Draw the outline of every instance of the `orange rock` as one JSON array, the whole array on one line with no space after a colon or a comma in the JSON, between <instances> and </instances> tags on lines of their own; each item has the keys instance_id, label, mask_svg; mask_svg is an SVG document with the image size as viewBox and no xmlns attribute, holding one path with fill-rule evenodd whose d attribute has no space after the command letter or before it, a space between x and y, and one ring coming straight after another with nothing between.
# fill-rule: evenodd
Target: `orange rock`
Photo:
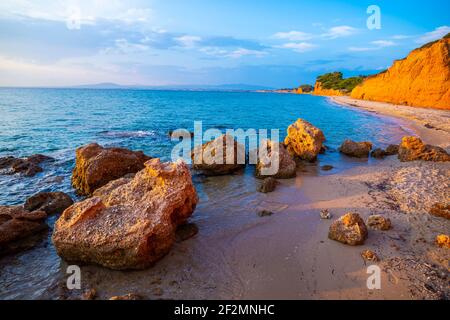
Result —
<instances>
[{"instance_id":1,"label":"orange rock","mask_svg":"<svg viewBox=\"0 0 450 320\"><path fill-rule=\"evenodd\" d=\"M257 163L256 168L255 174L257 178L267 178L269 175L262 175L262 170L265 168L270 168L276 164L272 164L270 159L273 157L278 157L278 169L275 174L271 175L273 177L279 179L287 179L292 178L296 176L296 162L286 149L281 143L270 140L267 140L260 144L266 148L267 153L267 157L259 158Z\"/></svg>"},{"instance_id":2,"label":"orange rock","mask_svg":"<svg viewBox=\"0 0 450 320\"><path fill-rule=\"evenodd\" d=\"M314 88L313 95L328 96L342 96L347 95L342 91L334 89L324 89L319 81L316 81Z\"/></svg>"},{"instance_id":3,"label":"orange rock","mask_svg":"<svg viewBox=\"0 0 450 320\"><path fill-rule=\"evenodd\" d=\"M76 162L72 177L72 185L80 194L89 195L97 189L105 185L111 181L120 178L129 173L135 173L144 168L144 163L151 158L140 151L132 151L122 148L105 148L95 143L94 143L76 149Z\"/></svg>"},{"instance_id":4,"label":"orange rock","mask_svg":"<svg viewBox=\"0 0 450 320\"><path fill-rule=\"evenodd\" d=\"M138 269L148 267L168 253L175 240L175 232L178 225L185 223L195 209L198 199L187 165L183 161L161 163L159 159L153 159L145 162L145 168L136 174L134 178L122 178L111 182L103 187L96 190L92 197L77 203L66 209L56 223L52 239L58 254L68 261L78 261L98 264L113 269Z\"/></svg>"},{"instance_id":5,"label":"orange rock","mask_svg":"<svg viewBox=\"0 0 450 320\"><path fill-rule=\"evenodd\" d=\"M351 94L352 98L386 102L421 107L426 107L450 110L450 37L448 35L442 39L414 50L404 59L395 61L393 65L386 71L367 78L362 84L354 88Z\"/></svg>"},{"instance_id":6,"label":"orange rock","mask_svg":"<svg viewBox=\"0 0 450 320\"><path fill-rule=\"evenodd\" d=\"M450 155L443 149L439 147L430 145L424 144L421 139L416 137L410 136L404 136L399 146L398 157L402 162L409 161L421 160L428 161L450 161Z\"/></svg>"},{"instance_id":7,"label":"orange rock","mask_svg":"<svg viewBox=\"0 0 450 320\"><path fill-rule=\"evenodd\" d=\"M284 142L289 153L293 156L299 157L301 159L309 161L313 161L316 159L322 148L325 137L323 133L319 128L315 127L310 123L302 119L298 119L297 121L289 126L287 130L287 135Z\"/></svg>"},{"instance_id":8,"label":"orange rock","mask_svg":"<svg viewBox=\"0 0 450 320\"><path fill-rule=\"evenodd\" d=\"M367 228L362 218L356 213L348 213L333 222L330 226L328 237L333 240L334 240L350 245L362 245L367 238L368 234Z\"/></svg>"},{"instance_id":9,"label":"orange rock","mask_svg":"<svg viewBox=\"0 0 450 320\"><path fill-rule=\"evenodd\" d=\"M441 234L436 237L436 243L439 247L446 248L450 249L450 237L447 235Z\"/></svg>"}]
</instances>

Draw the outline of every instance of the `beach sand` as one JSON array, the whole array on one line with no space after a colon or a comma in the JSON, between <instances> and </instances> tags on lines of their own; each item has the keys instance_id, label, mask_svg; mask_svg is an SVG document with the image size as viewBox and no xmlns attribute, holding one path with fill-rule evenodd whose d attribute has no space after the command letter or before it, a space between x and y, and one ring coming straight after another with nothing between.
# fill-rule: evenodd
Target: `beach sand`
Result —
<instances>
[{"instance_id":1,"label":"beach sand","mask_svg":"<svg viewBox=\"0 0 450 320\"><path fill-rule=\"evenodd\" d=\"M204 204L200 203L193 218L200 230L198 235L184 242L176 243L171 252L153 267L142 271L113 271L95 266L81 266L83 290L95 288L99 299L107 299L112 296L134 293L148 299L442 299L450 297L450 290L448 285L450 250L438 247L433 243L437 234L450 233L450 221L427 214L429 209L435 202L449 202L450 163L411 162L401 163L394 155L381 160L375 160L344 171L317 176L317 165L300 168L296 179L281 180L275 192L264 194L241 190L255 190L258 180L240 175L206 178L201 187L210 199ZM10 258L0 277L6 287L0 298L53 298L65 299L80 298L80 291L69 291L65 287L67 265L64 261L51 263L59 276L55 278L49 267L34 265L37 274L23 272L13 266L34 263L54 249L50 246L38 248ZM449 112L393 106L339 97L332 101L387 115L407 119L426 142L449 147ZM333 220L350 211L359 213L365 220L370 214L381 214L392 220L393 228L387 231L370 231L364 246L350 246L328 239L328 229ZM367 267L374 264L381 269L381 289L367 289ZM374 251L380 258L379 262L365 262L360 253L366 249ZM23 291L7 290L8 286L18 280L29 279L24 285ZM320 219L319 212L327 208L333 216L330 220ZM256 214L259 209L271 210L275 214L261 218ZM30 295L26 292L33 286L42 285L43 290ZM424 123L429 124L435 128L424 128ZM43 273L49 277L35 276ZM222 190L228 197L221 197Z\"/></svg>"}]
</instances>

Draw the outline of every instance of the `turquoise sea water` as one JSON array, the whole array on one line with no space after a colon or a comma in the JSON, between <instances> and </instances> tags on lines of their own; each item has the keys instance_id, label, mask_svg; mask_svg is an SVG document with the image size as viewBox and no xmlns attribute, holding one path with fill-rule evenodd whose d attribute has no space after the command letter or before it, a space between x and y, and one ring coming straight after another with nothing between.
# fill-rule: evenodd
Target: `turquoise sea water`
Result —
<instances>
[{"instance_id":1,"label":"turquoise sea water","mask_svg":"<svg viewBox=\"0 0 450 320\"><path fill-rule=\"evenodd\" d=\"M180 128L193 129L194 121L203 121L203 129L218 128L224 132L228 128L280 129L280 139L284 138L287 126L300 117L307 120L324 131L329 152L319 156L318 164L330 164L341 170L361 162L340 155L336 150L344 139L369 140L376 146L383 147L390 143L398 143L405 130L401 123L369 113L341 107L329 102L327 98L307 95L300 95L242 92L205 92L171 91L52 89L0 89L0 155L27 156L38 152L56 158L57 162L46 165L43 172L32 178L23 178L19 176L0 176L0 205L21 204L27 197L39 191L63 190L74 195L70 183L70 176L74 163L74 148L95 141L106 146L120 146L136 150L142 150L149 155L169 160L172 147L176 144L168 137L168 131Z\"/></svg>"}]
</instances>

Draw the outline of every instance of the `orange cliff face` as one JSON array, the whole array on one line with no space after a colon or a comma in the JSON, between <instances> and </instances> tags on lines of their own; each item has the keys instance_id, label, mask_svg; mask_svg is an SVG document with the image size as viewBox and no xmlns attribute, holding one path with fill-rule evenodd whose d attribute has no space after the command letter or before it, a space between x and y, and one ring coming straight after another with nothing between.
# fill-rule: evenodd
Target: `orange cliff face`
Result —
<instances>
[{"instance_id":1,"label":"orange cliff face","mask_svg":"<svg viewBox=\"0 0 450 320\"><path fill-rule=\"evenodd\" d=\"M316 81L314 88L313 95L330 96L344 96L345 94L345 93L339 90L333 89L324 89L319 81Z\"/></svg>"},{"instance_id":2,"label":"orange cliff face","mask_svg":"<svg viewBox=\"0 0 450 320\"><path fill-rule=\"evenodd\" d=\"M406 105L450 110L450 37L448 35L442 39L414 50L405 59L395 61L393 65L386 71L368 78L360 85L354 88L351 93L351 97L358 99L372 100Z\"/></svg>"}]
</instances>

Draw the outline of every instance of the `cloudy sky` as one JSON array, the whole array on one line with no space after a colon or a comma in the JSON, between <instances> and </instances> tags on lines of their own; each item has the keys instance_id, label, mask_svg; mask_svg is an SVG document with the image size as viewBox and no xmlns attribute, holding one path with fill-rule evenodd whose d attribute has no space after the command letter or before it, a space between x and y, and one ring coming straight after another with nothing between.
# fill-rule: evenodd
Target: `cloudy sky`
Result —
<instances>
[{"instance_id":1,"label":"cloudy sky","mask_svg":"<svg viewBox=\"0 0 450 320\"><path fill-rule=\"evenodd\" d=\"M393 1L359 0L350 1L214 0L85 0L53 1L1 0L0 5L0 86L58 86L112 82L123 84L159 85L192 84L198 85L207 84L213 85L241 83L277 87L290 87L305 83L312 83L318 74L338 70L347 75L373 73L388 67L394 59L403 58L411 49L441 37L450 31L450 1L407 1L397 0ZM381 10L381 29L367 29L367 6L377 4Z\"/></svg>"}]
</instances>

